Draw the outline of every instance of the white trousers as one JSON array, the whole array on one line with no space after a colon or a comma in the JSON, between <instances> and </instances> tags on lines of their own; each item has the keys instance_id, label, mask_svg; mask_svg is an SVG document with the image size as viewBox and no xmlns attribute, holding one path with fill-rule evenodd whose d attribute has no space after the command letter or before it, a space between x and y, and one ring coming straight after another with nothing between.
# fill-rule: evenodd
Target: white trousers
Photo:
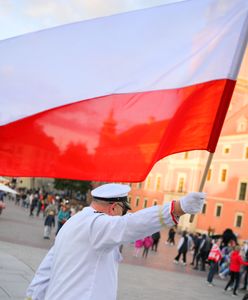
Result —
<instances>
[{"instance_id":1,"label":"white trousers","mask_svg":"<svg viewBox=\"0 0 248 300\"><path fill-rule=\"evenodd\" d=\"M44 228L44 237L49 237L50 239L51 232L51 228L53 227L49 226L46 225Z\"/></svg>"}]
</instances>

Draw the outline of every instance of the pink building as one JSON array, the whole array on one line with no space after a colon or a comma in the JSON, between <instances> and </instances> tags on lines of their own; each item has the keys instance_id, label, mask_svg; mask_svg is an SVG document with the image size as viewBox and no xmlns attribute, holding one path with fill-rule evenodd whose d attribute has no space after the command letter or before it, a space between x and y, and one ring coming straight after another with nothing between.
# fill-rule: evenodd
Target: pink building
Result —
<instances>
[{"instance_id":1,"label":"pink building","mask_svg":"<svg viewBox=\"0 0 248 300\"><path fill-rule=\"evenodd\" d=\"M246 51L246 55L243 62L236 87L222 131L211 166L209 170L207 180L204 189L207 193L208 197L202 214L198 215L192 224L189 223L189 216L184 216L179 223L180 227L192 230L205 231L211 230L217 233L221 233L227 228L231 228L242 239L248 239L248 128L248 51ZM197 191L199 187L200 182L207 160L208 152L204 151L191 151L170 156L162 160L154 166L144 182L140 183L133 183L130 195L130 200L134 211L141 209L141 208L163 203L172 199L176 199L191 191Z\"/></svg>"}]
</instances>

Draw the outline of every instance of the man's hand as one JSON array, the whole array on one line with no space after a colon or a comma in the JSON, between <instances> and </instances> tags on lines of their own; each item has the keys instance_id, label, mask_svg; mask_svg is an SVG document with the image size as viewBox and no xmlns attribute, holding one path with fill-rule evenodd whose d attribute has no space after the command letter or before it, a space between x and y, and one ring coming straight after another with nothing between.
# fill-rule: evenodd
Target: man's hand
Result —
<instances>
[{"instance_id":1,"label":"man's hand","mask_svg":"<svg viewBox=\"0 0 248 300\"><path fill-rule=\"evenodd\" d=\"M206 193L200 192L192 192L181 198L179 199L181 208L184 212L185 213L191 214L195 214L201 212L203 207L204 202L206 197Z\"/></svg>"}]
</instances>

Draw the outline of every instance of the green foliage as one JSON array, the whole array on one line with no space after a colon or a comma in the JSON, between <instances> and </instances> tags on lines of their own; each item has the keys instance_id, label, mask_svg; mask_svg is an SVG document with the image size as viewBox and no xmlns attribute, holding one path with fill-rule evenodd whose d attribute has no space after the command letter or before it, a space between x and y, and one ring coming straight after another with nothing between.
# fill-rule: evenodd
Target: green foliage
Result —
<instances>
[{"instance_id":1,"label":"green foliage","mask_svg":"<svg viewBox=\"0 0 248 300\"><path fill-rule=\"evenodd\" d=\"M66 179L55 179L54 184L54 186L56 189L70 192L70 194L73 194L75 192L80 192L83 194L87 193L87 192L91 187L91 181L72 180Z\"/></svg>"}]
</instances>

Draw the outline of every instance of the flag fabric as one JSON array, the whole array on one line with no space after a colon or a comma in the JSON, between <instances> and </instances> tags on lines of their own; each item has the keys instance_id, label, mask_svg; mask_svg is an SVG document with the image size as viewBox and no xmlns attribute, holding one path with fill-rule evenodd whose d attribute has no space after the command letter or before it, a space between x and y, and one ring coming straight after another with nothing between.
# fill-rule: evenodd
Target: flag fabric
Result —
<instances>
[{"instance_id":1,"label":"flag fabric","mask_svg":"<svg viewBox=\"0 0 248 300\"><path fill-rule=\"evenodd\" d=\"M154 164L162 158L171 154L191 150L205 150L214 152L237 78L238 72L247 43L248 13L248 0L190 0L181 2L104 17L61 26L0 41L0 101L1 105L0 120L0 175L68 178L85 180L134 182L144 180Z\"/></svg>"}]
</instances>

